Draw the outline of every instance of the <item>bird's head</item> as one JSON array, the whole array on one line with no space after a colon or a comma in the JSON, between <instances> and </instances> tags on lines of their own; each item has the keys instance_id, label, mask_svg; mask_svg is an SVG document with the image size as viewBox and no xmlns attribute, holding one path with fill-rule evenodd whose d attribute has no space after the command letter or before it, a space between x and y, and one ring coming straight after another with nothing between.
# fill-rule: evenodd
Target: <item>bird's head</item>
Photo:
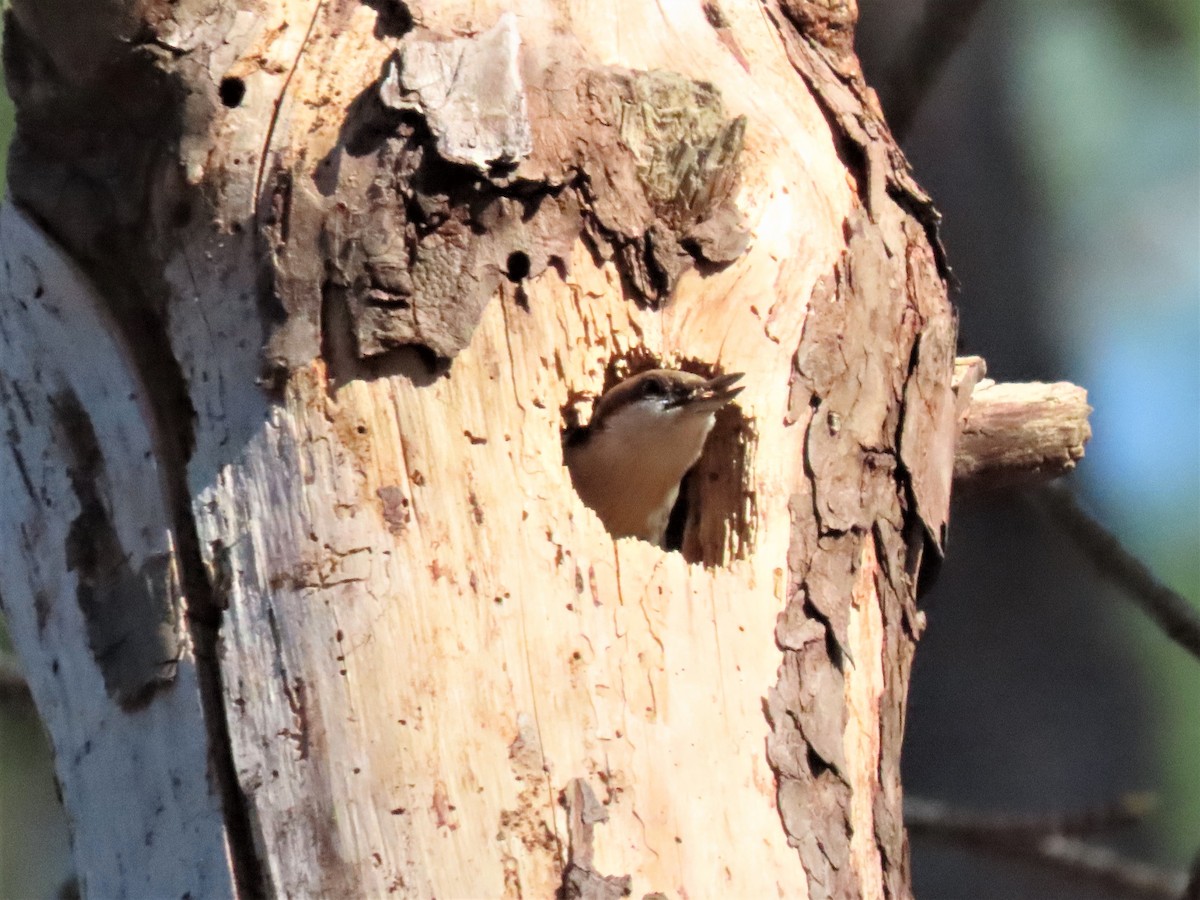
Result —
<instances>
[{"instance_id":1,"label":"bird's head","mask_svg":"<svg viewBox=\"0 0 1200 900\"><path fill-rule=\"evenodd\" d=\"M631 422L656 430L655 426L668 427L673 423L683 424L690 420L711 416L740 393L743 388L734 386L742 377L742 373L734 373L708 378L678 370L654 369L639 374L621 382L604 394L597 404L588 430L611 428L616 422Z\"/></svg>"}]
</instances>

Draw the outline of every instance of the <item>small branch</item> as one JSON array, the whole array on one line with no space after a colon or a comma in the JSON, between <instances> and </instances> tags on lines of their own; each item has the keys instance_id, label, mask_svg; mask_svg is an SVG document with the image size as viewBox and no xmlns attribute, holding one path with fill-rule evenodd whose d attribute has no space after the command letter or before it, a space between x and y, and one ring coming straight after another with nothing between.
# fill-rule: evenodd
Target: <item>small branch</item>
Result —
<instances>
[{"instance_id":1,"label":"small branch","mask_svg":"<svg viewBox=\"0 0 1200 900\"><path fill-rule=\"evenodd\" d=\"M1200 659L1200 611L1184 597L1163 583L1109 531L1081 508L1072 494L1063 487L1045 486L1030 495L1035 505L1049 516L1077 545L1101 574L1121 588L1160 628L1166 635Z\"/></svg>"},{"instance_id":2,"label":"small branch","mask_svg":"<svg viewBox=\"0 0 1200 900\"><path fill-rule=\"evenodd\" d=\"M927 0L921 20L910 32L901 49L896 54L881 88L884 94L882 102L890 127L899 140L904 137L929 89L952 54L968 35L973 19L986 0Z\"/></svg>"},{"instance_id":3,"label":"small branch","mask_svg":"<svg viewBox=\"0 0 1200 900\"><path fill-rule=\"evenodd\" d=\"M986 370L982 359L975 357L957 359L954 384L958 397L960 430L955 457L954 482L956 492L974 492L1019 486L1051 480L1073 469L1092 433L1087 421L1090 411L1085 390L1069 383L997 383L983 377Z\"/></svg>"},{"instance_id":4,"label":"small branch","mask_svg":"<svg viewBox=\"0 0 1200 900\"><path fill-rule=\"evenodd\" d=\"M1064 872L1078 878L1085 878L1102 887L1134 896L1150 898L1178 898L1184 890L1188 879L1184 873L1160 869L1070 836L1068 832L1083 833L1096 830L1105 822L1107 828L1137 822L1150 810L1144 795L1127 795L1110 805L1082 813L1036 817L984 814L955 809L943 803L911 797L905 800L905 824L913 835L924 835Z\"/></svg>"},{"instance_id":5,"label":"small branch","mask_svg":"<svg viewBox=\"0 0 1200 900\"><path fill-rule=\"evenodd\" d=\"M1042 814L986 813L959 809L938 801L912 796L905 799L905 822L916 833L942 833L981 842L1016 838L1020 840L1039 839L1049 834L1081 836L1140 823L1156 806L1154 795L1138 792L1129 792L1112 801L1090 809Z\"/></svg>"},{"instance_id":6,"label":"small branch","mask_svg":"<svg viewBox=\"0 0 1200 900\"><path fill-rule=\"evenodd\" d=\"M1092 845L1077 839L1058 835L1051 835L1042 839L1036 848L1037 855L1049 866L1079 877L1087 878L1099 885L1135 896L1151 898L1179 898L1186 886L1186 875L1181 872L1166 870L1126 857L1108 848Z\"/></svg>"}]
</instances>

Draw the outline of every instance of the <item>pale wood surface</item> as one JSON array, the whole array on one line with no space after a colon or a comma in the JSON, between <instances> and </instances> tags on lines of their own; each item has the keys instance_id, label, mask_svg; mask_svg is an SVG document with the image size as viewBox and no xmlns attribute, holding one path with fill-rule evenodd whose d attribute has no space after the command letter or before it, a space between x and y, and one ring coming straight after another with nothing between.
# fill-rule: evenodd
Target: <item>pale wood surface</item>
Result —
<instances>
[{"instance_id":1,"label":"pale wood surface","mask_svg":"<svg viewBox=\"0 0 1200 900\"><path fill-rule=\"evenodd\" d=\"M571 778L586 778L611 817L596 829L594 866L601 874L632 874L634 892L796 896L805 878L774 811L774 780L763 756L762 697L780 662L771 634L783 601L789 495L801 463L802 427L785 427L788 368L803 324L804 298L841 249L840 223L851 199L825 123L751 6L731 7L753 58L752 76L721 46L698 6L526 10L520 18L522 41L534 60L551 52L550 27L568 28L593 62L647 69L664 66L716 82L731 112L749 115L740 205L751 222L753 245L737 266L707 279L685 274L675 302L662 312L639 311L623 300L613 275L577 246L565 282L550 270L528 285L527 311L507 296L491 301L469 348L455 360L449 377L425 386L403 377L353 381L328 395L320 363L290 384L283 405L231 435L228 409L258 361L251 340L240 370L221 374L231 355L213 315L238 334L254 316L250 288L222 278L194 283L182 259L172 281L183 298L171 321L200 415L196 458L190 467L202 544L226 546L231 579L225 661L235 751L262 828L269 868L282 892L349 889L376 896L392 887L444 896L551 895L567 829L558 794ZM750 483L756 497L745 560L706 570L638 541L613 542L572 492L560 449L561 410L571 390L598 391L610 355L644 346L666 365L689 357L752 373L738 404L752 420ZM371 38L374 14L360 6L335 39L321 21L294 73L273 141L279 152L320 158L334 139L342 105L376 75L389 47ZM281 41L263 20L260 51L279 61L247 78L248 97L273 98L295 59L294 28ZM421 20L435 33L488 24L499 14L442 4ZM280 16L306 22L316 6L291 3ZM381 490L401 499L399 518L385 518Z\"/></svg>"},{"instance_id":2,"label":"pale wood surface","mask_svg":"<svg viewBox=\"0 0 1200 900\"><path fill-rule=\"evenodd\" d=\"M208 744L191 648L180 620L178 592L160 594L167 631L159 645L171 657L161 657L153 673L123 673L111 667L126 643L146 644L154 634L128 625L118 607L124 595L103 596L89 617L78 598L91 579L72 558L75 523L96 527L81 505L78 477L78 423L63 414L68 405L87 411L103 461L94 481L95 498L118 534L124 558L101 560L100 582L106 570L125 569L140 577L165 566L173 583L177 558L156 460L156 443L126 348L115 339L101 299L68 259L10 203L0 207L0 254L6 275L0 285L0 396L4 401L4 450L0 455L0 560L5 619L51 741L83 889L91 896L220 896L232 893L221 810L207 771ZM147 708L126 709L106 687L106 679L169 679Z\"/></svg>"}]
</instances>

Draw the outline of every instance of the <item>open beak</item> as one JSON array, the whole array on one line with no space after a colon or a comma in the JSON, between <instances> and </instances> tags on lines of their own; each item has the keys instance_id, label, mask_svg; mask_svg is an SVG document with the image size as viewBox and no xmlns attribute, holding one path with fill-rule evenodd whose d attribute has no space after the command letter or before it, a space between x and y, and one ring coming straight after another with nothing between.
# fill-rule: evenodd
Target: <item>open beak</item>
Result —
<instances>
[{"instance_id":1,"label":"open beak","mask_svg":"<svg viewBox=\"0 0 1200 900\"><path fill-rule=\"evenodd\" d=\"M744 373L731 373L714 377L698 387L684 403L689 410L711 414L726 405L742 391L743 387L734 387L734 384L742 378Z\"/></svg>"}]
</instances>

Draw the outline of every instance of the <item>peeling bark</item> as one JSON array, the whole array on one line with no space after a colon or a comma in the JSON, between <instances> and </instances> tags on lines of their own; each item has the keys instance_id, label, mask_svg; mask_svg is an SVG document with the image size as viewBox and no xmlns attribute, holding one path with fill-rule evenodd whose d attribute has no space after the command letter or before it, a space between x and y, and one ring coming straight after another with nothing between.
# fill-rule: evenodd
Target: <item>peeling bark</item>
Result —
<instances>
[{"instance_id":1,"label":"peeling bark","mask_svg":"<svg viewBox=\"0 0 1200 900\"><path fill-rule=\"evenodd\" d=\"M804 460L811 483L811 510L800 495L792 506L793 551L789 554L790 598L780 620L790 625L777 639L786 659L768 705L773 732L767 751L779 783L779 806L789 841L799 848L814 896L908 896L908 851L900 813L899 757L911 658L923 623L914 603L923 556L941 553L948 513L957 407L950 384L956 328L953 314L944 298L942 251L936 234L937 216L927 196L915 184L849 47L850 5L797 2L780 4L780 24L791 62L808 83L851 153L845 157L849 170L858 172L862 206L848 218L846 253L813 294L793 369L789 420L803 421L805 405L810 411ZM878 608L882 635L866 647L873 656L856 662L849 632L861 623L863 608ZM838 749L857 731L877 736L870 753L860 758L856 772L847 768ZM851 866L847 862L864 827L872 830L878 867ZM879 681L848 688L844 673L874 662L876 653L883 663ZM848 729L844 712L812 701L812 693L838 698L861 713ZM854 795L872 794L871 809L854 806ZM865 604L851 586L867 579ZM795 640L796 622L806 623L804 643Z\"/></svg>"},{"instance_id":2,"label":"peeling bark","mask_svg":"<svg viewBox=\"0 0 1200 900\"><path fill-rule=\"evenodd\" d=\"M518 283L540 276L549 265L566 273L572 245L584 235L596 258L615 261L632 300L655 307L670 295L685 270L729 264L743 252L749 239L732 199L745 119L727 117L715 88L665 71L641 72L592 65L566 41L539 67L521 56L520 38L510 13L477 37L456 39L409 36L386 63L379 79L355 99L336 146L320 162L311 187L303 174L279 171L264 228L274 252L276 294L286 317L269 345L270 365L289 370L308 364L318 351L317 330L335 327L328 303L347 307L355 352L361 359L413 344L447 360L467 347L488 302L504 279Z\"/></svg>"}]
</instances>

